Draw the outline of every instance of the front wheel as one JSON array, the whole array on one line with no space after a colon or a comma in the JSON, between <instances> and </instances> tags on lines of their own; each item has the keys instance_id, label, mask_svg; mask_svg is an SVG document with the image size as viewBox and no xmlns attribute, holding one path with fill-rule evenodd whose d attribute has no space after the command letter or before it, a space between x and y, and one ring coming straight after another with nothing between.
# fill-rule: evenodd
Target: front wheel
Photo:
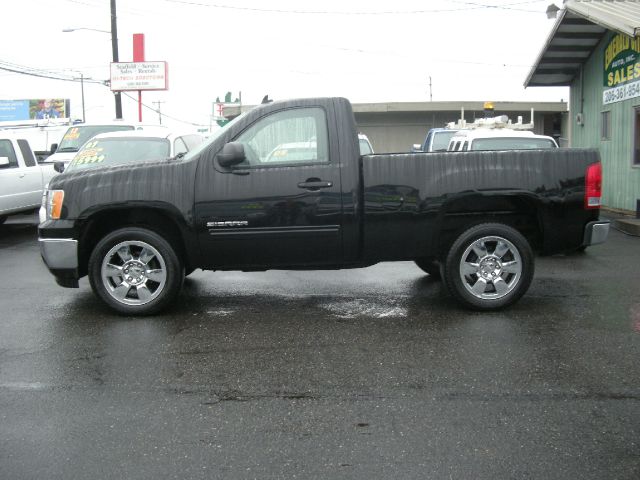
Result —
<instances>
[{"instance_id":1,"label":"front wheel","mask_svg":"<svg viewBox=\"0 0 640 480\"><path fill-rule=\"evenodd\" d=\"M179 292L184 278L184 267L172 246L155 232L144 228L128 227L111 232L97 244L89 259L88 271L90 283L93 290L106 304L118 312L127 315L146 315L158 312L174 299Z\"/></svg>"},{"instance_id":2,"label":"front wheel","mask_svg":"<svg viewBox=\"0 0 640 480\"><path fill-rule=\"evenodd\" d=\"M444 268L445 283L452 295L468 307L479 310L491 310L501 308L514 303L528 290L534 274L533 252L527 240L516 230L504 224L488 223L475 226L466 231L455 240L447 256Z\"/></svg>"}]
</instances>

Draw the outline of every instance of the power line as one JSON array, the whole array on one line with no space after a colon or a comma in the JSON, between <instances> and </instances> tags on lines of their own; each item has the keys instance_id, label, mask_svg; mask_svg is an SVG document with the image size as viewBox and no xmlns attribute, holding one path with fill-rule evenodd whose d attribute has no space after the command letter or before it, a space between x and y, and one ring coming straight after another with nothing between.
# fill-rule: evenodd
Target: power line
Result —
<instances>
[{"instance_id":1,"label":"power line","mask_svg":"<svg viewBox=\"0 0 640 480\"><path fill-rule=\"evenodd\" d=\"M455 12L468 10L481 9L498 9L513 10L531 13L540 13L539 11L513 8L514 5L518 5L535 3L539 3L544 0L534 0L514 2L507 4L488 4L475 2L461 1L453 1L456 3L468 6L464 8L419 9L413 10L363 11L340 11L318 10L294 10L263 8L247 7L208 3L190 0L163 0L163 2L211 8L264 13L307 14L336 15L405 15L431 13Z\"/></svg>"},{"instance_id":2,"label":"power line","mask_svg":"<svg viewBox=\"0 0 640 480\"><path fill-rule=\"evenodd\" d=\"M162 113L162 116L169 119L182 123L188 124L194 126L201 127L205 127L209 125L206 125L201 123L197 123L180 119L166 114L167 113ZM158 109L150 106L142 102L142 106L149 110L153 111L154 113L158 113ZM122 95L136 102L136 104L139 100L135 98L127 93L123 91Z\"/></svg>"}]
</instances>

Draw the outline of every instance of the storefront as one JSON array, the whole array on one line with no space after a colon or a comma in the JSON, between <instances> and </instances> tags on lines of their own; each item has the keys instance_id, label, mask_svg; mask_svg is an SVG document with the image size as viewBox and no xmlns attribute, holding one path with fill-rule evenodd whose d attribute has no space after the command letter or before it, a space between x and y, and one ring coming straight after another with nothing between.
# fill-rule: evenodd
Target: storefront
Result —
<instances>
[{"instance_id":1,"label":"storefront","mask_svg":"<svg viewBox=\"0 0 640 480\"><path fill-rule=\"evenodd\" d=\"M640 3L628 1L586 1L567 0L558 14L555 26L525 83L525 87L536 86L571 86L569 138L571 147L599 148L603 163L603 204L610 208L634 212L639 208L640 196Z\"/></svg>"}]
</instances>

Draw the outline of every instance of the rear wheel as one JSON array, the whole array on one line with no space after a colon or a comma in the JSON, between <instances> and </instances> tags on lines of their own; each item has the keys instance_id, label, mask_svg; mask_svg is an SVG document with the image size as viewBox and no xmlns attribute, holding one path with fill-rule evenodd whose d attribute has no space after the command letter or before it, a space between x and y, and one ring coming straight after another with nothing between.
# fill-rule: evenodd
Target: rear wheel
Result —
<instances>
[{"instance_id":1,"label":"rear wheel","mask_svg":"<svg viewBox=\"0 0 640 480\"><path fill-rule=\"evenodd\" d=\"M488 310L497 309L514 303L528 290L534 274L533 252L527 240L516 230L506 225L490 223L475 226L466 231L455 240L448 254L444 267L444 275L446 286L452 295L468 307L479 310Z\"/></svg>"},{"instance_id":2,"label":"rear wheel","mask_svg":"<svg viewBox=\"0 0 640 480\"><path fill-rule=\"evenodd\" d=\"M158 312L174 299L179 292L184 278L184 267L172 246L158 234L150 230L134 227L117 230L109 234L96 245L90 257L88 270L91 287L98 296L109 306L120 313L128 315L146 315Z\"/></svg>"}]
</instances>

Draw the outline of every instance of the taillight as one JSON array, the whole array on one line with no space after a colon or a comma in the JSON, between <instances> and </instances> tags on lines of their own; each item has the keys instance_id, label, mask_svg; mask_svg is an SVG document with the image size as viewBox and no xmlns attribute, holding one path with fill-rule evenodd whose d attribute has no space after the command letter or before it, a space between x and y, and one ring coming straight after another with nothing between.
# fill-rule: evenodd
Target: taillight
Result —
<instances>
[{"instance_id":1,"label":"taillight","mask_svg":"<svg viewBox=\"0 0 640 480\"><path fill-rule=\"evenodd\" d=\"M587 168L585 179L585 186L584 209L596 209L601 206L602 188L602 170L601 163L594 163Z\"/></svg>"}]
</instances>

